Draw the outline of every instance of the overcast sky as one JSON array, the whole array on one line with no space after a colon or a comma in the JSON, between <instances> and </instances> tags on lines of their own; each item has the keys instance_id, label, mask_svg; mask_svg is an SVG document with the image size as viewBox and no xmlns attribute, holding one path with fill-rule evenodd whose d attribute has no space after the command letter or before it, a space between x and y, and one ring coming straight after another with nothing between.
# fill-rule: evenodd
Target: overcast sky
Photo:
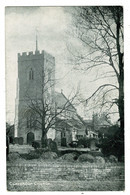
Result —
<instances>
[{"instance_id":1,"label":"overcast sky","mask_svg":"<svg viewBox=\"0 0 130 195\"><path fill-rule=\"evenodd\" d=\"M66 46L73 44L75 48L79 48L80 50L80 45L79 41L68 35L68 29L71 25L71 15L65 11L64 7L6 7L6 60L6 101L7 121L13 123L15 114L15 102L16 92L17 70L17 53L27 52L31 51L35 51L36 47L36 28L38 32L38 49L46 51L54 56L56 61L56 78L61 80L56 86L56 90L60 91L62 88L65 95L68 96L72 89L77 89L77 86L80 86L81 94L82 98L87 98L96 88L100 81L96 85L92 85L93 73L87 75L82 73L78 71L74 71L71 64L69 64L67 60L69 56Z\"/></svg>"}]
</instances>

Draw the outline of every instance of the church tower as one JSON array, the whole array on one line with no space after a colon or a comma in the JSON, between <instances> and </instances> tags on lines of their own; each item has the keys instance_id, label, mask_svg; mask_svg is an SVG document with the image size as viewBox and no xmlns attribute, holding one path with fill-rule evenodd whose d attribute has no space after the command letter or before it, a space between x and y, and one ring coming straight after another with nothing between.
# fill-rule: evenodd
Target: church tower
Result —
<instances>
[{"instance_id":1,"label":"church tower","mask_svg":"<svg viewBox=\"0 0 130 195\"><path fill-rule=\"evenodd\" d=\"M37 40L36 38L36 50L34 54L32 51L28 53L24 52L22 54L18 53L18 70L17 91L16 101L15 112L15 137L22 137L25 144L27 143L29 144L34 140L41 140L42 133L40 129L38 129L36 123L34 126L34 122L37 121L32 117L37 117L32 115L30 111L31 109L32 111L31 104L37 103L38 104L41 100L46 99L49 101L53 108L54 108L54 100L53 102L55 87L55 58L46 52L45 51L41 51L41 53L38 49Z\"/></svg>"}]
</instances>

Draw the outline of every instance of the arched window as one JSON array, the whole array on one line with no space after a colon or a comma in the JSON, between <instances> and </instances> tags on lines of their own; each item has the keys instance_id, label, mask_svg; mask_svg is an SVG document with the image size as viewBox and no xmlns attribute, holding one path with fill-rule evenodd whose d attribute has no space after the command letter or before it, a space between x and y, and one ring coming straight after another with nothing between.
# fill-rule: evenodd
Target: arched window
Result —
<instances>
[{"instance_id":1,"label":"arched window","mask_svg":"<svg viewBox=\"0 0 130 195\"><path fill-rule=\"evenodd\" d=\"M26 116L26 124L27 128L35 128L36 126L37 120L36 119L36 115L34 113L30 113L28 112Z\"/></svg>"},{"instance_id":2,"label":"arched window","mask_svg":"<svg viewBox=\"0 0 130 195\"><path fill-rule=\"evenodd\" d=\"M27 128L35 128L36 126L36 118L33 116L27 116Z\"/></svg>"},{"instance_id":3,"label":"arched window","mask_svg":"<svg viewBox=\"0 0 130 195\"><path fill-rule=\"evenodd\" d=\"M34 70L33 72L32 67L29 72L29 80L33 80L34 78Z\"/></svg>"}]
</instances>

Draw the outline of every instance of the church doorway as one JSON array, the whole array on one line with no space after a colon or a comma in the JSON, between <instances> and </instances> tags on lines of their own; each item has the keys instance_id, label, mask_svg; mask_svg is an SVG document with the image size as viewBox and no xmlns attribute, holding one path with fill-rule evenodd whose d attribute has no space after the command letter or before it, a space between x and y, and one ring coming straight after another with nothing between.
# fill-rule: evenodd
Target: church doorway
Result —
<instances>
[{"instance_id":1,"label":"church doorway","mask_svg":"<svg viewBox=\"0 0 130 195\"><path fill-rule=\"evenodd\" d=\"M27 134L27 144L31 145L34 140L34 133L30 132Z\"/></svg>"},{"instance_id":2,"label":"church doorway","mask_svg":"<svg viewBox=\"0 0 130 195\"><path fill-rule=\"evenodd\" d=\"M65 146L67 146L66 137L66 133L64 129L61 133L61 146L67 147Z\"/></svg>"}]
</instances>

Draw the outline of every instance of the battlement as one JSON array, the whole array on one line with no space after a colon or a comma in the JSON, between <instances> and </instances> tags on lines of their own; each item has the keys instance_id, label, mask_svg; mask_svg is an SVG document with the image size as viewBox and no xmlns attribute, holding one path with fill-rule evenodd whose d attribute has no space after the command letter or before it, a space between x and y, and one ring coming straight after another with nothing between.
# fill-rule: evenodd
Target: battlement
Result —
<instances>
[{"instance_id":1,"label":"battlement","mask_svg":"<svg viewBox=\"0 0 130 195\"><path fill-rule=\"evenodd\" d=\"M44 54L44 50L40 51L36 51L34 52L32 51L26 52L22 52L22 54L20 53L18 53L18 57L25 56L36 55L40 54Z\"/></svg>"},{"instance_id":2,"label":"battlement","mask_svg":"<svg viewBox=\"0 0 130 195\"><path fill-rule=\"evenodd\" d=\"M18 53L18 57L20 57L25 56L23 57L28 56L30 56L43 55L54 58L54 57L45 51L44 50L40 51L39 50L34 52L32 51L26 52L22 52L22 54L20 53Z\"/></svg>"},{"instance_id":3,"label":"battlement","mask_svg":"<svg viewBox=\"0 0 130 195\"><path fill-rule=\"evenodd\" d=\"M26 52L18 53L18 59L21 60L27 60L35 58L39 58L40 57L50 59L52 61L54 61L54 57L45 51L44 50L40 51L39 50L34 52L32 51Z\"/></svg>"}]
</instances>

